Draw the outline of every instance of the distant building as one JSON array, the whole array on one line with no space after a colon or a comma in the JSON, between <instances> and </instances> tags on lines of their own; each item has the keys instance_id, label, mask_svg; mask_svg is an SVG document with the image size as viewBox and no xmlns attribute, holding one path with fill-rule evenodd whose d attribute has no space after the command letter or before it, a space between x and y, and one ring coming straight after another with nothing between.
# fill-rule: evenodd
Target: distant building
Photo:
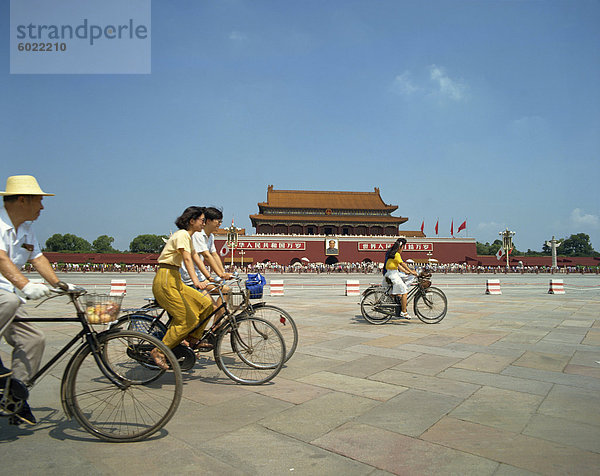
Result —
<instances>
[{"instance_id":1,"label":"distant building","mask_svg":"<svg viewBox=\"0 0 600 476\"><path fill-rule=\"evenodd\" d=\"M371 192L310 191L296 190L276 190L269 184L267 192L267 201L258 203L259 213L249 216L258 235L288 235L381 236L399 236L399 225L407 221L407 217L398 217L391 215L399 207L387 204L382 200L378 187ZM402 231L402 236L421 237L425 236L419 231Z\"/></svg>"}]
</instances>

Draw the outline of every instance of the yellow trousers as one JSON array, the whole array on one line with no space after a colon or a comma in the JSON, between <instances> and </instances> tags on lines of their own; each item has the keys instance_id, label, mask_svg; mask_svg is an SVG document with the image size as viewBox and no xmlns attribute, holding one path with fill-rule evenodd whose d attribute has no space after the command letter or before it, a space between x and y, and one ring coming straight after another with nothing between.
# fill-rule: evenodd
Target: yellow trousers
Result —
<instances>
[{"instance_id":1,"label":"yellow trousers","mask_svg":"<svg viewBox=\"0 0 600 476\"><path fill-rule=\"evenodd\" d=\"M158 303L173 317L165 336L161 341L171 349L179 345L196 325L210 315L213 309L212 300L200 292L186 285L182 282L179 270L173 269L159 268L154 278L152 290ZM191 335L199 339L208 321Z\"/></svg>"}]
</instances>

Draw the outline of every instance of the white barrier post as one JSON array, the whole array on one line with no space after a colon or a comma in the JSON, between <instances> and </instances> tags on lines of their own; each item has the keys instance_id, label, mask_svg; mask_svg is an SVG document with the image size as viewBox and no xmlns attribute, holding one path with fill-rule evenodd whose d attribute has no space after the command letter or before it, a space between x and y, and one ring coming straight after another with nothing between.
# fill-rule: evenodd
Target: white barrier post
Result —
<instances>
[{"instance_id":1,"label":"white barrier post","mask_svg":"<svg viewBox=\"0 0 600 476\"><path fill-rule=\"evenodd\" d=\"M270 295L273 296L283 296L284 294L284 281L282 280L271 280L270 283Z\"/></svg>"},{"instance_id":2,"label":"white barrier post","mask_svg":"<svg viewBox=\"0 0 600 476\"><path fill-rule=\"evenodd\" d=\"M111 280L111 284L110 295L112 296L116 296L125 295L126 293L126 280L122 279L124 280Z\"/></svg>"},{"instance_id":3,"label":"white barrier post","mask_svg":"<svg viewBox=\"0 0 600 476\"><path fill-rule=\"evenodd\" d=\"M565 294L564 285L564 283L562 279L551 279L549 283L549 289L548 294Z\"/></svg>"},{"instance_id":4,"label":"white barrier post","mask_svg":"<svg viewBox=\"0 0 600 476\"><path fill-rule=\"evenodd\" d=\"M346 280L346 286L345 291L346 291L345 295L347 296L351 296L360 295L360 284L358 280Z\"/></svg>"},{"instance_id":5,"label":"white barrier post","mask_svg":"<svg viewBox=\"0 0 600 476\"><path fill-rule=\"evenodd\" d=\"M485 294L491 294L498 295L502 294L500 287L500 280L494 279L488 279L486 282L486 290Z\"/></svg>"}]
</instances>

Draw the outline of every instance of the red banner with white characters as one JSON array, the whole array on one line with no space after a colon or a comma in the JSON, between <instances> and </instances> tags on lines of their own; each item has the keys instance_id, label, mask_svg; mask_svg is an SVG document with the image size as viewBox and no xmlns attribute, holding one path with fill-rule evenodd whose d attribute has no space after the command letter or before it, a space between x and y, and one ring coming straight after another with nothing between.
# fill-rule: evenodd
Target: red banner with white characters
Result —
<instances>
[{"instance_id":1,"label":"red banner with white characters","mask_svg":"<svg viewBox=\"0 0 600 476\"><path fill-rule=\"evenodd\" d=\"M358 242L358 251L386 251L393 243L387 242ZM419 252L433 252L433 243L413 243L407 242L402 251Z\"/></svg>"},{"instance_id":2,"label":"red banner with white characters","mask_svg":"<svg viewBox=\"0 0 600 476\"><path fill-rule=\"evenodd\" d=\"M288 241L249 241L239 240L238 244L236 249L251 250L276 250L289 251L306 250L306 242Z\"/></svg>"}]
</instances>

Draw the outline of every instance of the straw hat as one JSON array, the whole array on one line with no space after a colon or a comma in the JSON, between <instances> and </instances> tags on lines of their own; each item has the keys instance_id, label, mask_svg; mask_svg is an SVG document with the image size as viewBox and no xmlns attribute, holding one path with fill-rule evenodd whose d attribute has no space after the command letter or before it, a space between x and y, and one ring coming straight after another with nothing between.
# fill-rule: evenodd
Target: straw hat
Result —
<instances>
[{"instance_id":1,"label":"straw hat","mask_svg":"<svg viewBox=\"0 0 600 476\"><path fill-rule=\"evenodd\" d=\"M11 176L7 178L6 187L6 191L0 192L0 196L21 195L31 195L54 196L53 194L43 192L34 176L26 175L17 175L15 176Z\"/></svg>"}]
</instances>

